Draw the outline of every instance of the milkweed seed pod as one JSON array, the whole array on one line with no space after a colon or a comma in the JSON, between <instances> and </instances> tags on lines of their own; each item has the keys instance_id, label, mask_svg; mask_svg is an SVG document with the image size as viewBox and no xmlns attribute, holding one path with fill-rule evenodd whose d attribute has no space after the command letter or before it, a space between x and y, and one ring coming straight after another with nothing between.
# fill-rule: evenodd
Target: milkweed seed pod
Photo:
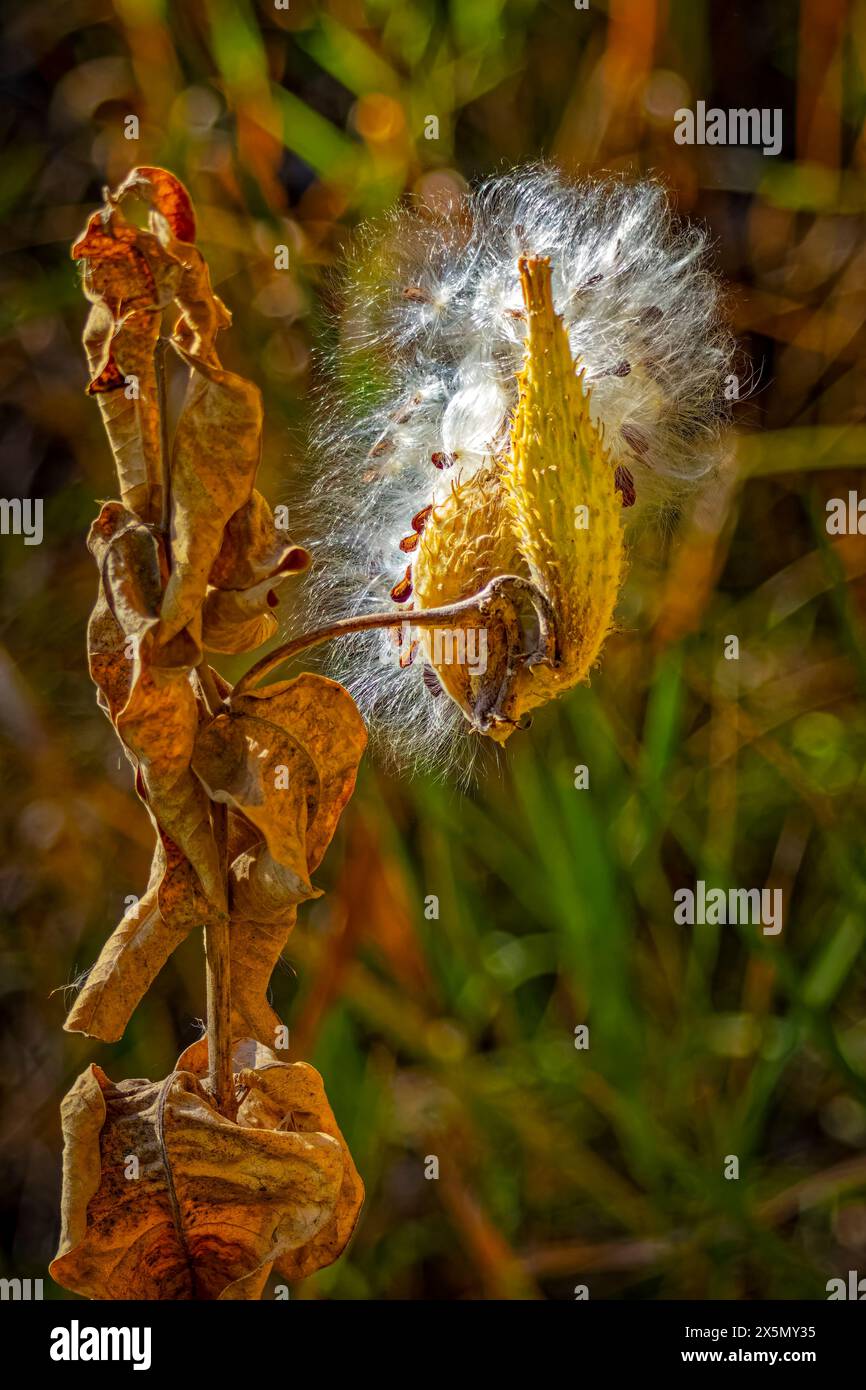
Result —
<instances>
[{"instance_id":1,"label":"milkweed seed pod","mask_svg":"<svg viewBox=\"0 0 866 1390\"><path fill-rule=\"evenodd\" d=\"M726 407L723 388L733 348L719 317L719 287L707 266L705 235L696 227L679 227L660 185L605 180L570 183L549 167L535 166L487 182L444 218L421 208L395 211L382 225L362 228L347 258L342 317L328 375L338 383L337 401L329 394L315 446L327 461L314 491L320 542L311 590L316 615L348 616L392 605L406 613L403 628L352 638L332 659L380 738L401 764L470 763L481 733L503 743L528 711L589 677L611 628L625 568L627 529L634 517L669 507L716 466ZM417 624L422 611L470 598L500 576L515 576L524 587L504 585L496 601L441 629ZM550 619L550 641L539 647L539 606Z\"/></svg>"}]
</instances>

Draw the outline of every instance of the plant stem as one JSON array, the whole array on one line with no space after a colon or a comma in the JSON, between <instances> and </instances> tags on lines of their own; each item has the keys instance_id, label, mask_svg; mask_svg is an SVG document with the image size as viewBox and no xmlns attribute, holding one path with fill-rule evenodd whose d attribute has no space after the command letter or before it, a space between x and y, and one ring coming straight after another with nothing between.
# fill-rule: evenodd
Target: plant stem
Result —
<instances>
[{"instance_id":1,"label":"plant stem","mask_svg":"<svg viewBox=\"0 0 866 1390\"><path fill-rule=\"evenodd\" d=\"M208 1086L221 1113L232 1120L236 1114L232 1059L232 1021L230 959L230 927L227 909L227 808L223 804L211 803L212 824L226 903L223 911L213 910L204 927L206 979L206 1003L209 1070ZM170 448L167 407L166 360L168 341L160 335L155 354L155 366L160 423L161 469L160 527L164 540L167 565L171 568L170 523ZM214 716L223 705L207 660L203 658L195 669L203 700L210 715Z\"/></svg>"},{"instance_id":2,"label":"plant stem","mask_svg":"<svg viewBox=\"0 0 866 1390\"><path fill-rule=\"evenodd\" d=\"M208 1085L220 1111L227 1118L235 1120L236 1112L232 1054L232 1018L230 952L230 920L227 912L215 913L205 925L206 982L207 986L207 1022L209 1073ZM224 878L227 867L226 854L227 806L212 802L212 820Z\"/></svg>"},{"instance_id":3,"label":"plant stem","mask_svg":"<svg viewBox=\"0 0 866 1390\"><path fill-rule=\"evenodd\" d=\"M258 661L243 675L232 690L232 698L238 697L256 685L277 666L307 649L344 635L406 624L411 627L450 626L458 618L472 612L485 613L500 591L510 589L525 593L535 609L539 625L539 648L528 660L556 663L554 619L549 601L531 581L516 575L503 575L495 578L476 594L452 604L426 610L411 610L410 614L396 610L380 613L364 614L339 620L299 636L276 648Z\"/></svg>"},{"instance_id":4,"label":"plant stem","mask_svg":"<svg viewBox=\"0 0 866 1390\"><path fill-rule=\"evenodd\" d=\"M234 1086L232 1054L232 1017L230 951L230 921L227 910L212 913L204 928L206 968L206 996L209 1073L208 1086L221 1113L234 1121L237 1109ZM227 808L224 803L211 802L212 825L226 897L228 893ZM222 704L208 661L203 658L196 668L196 674L204 701L210 715L215 716Z\"/></svg>"},{"instance_id":5,"label":"plant stem","mask_svg":"<svg viewBox=\"0 0 866 1390\"><path fill-rule=\"evenodd\" d=\"M167 397L166 356L169 342L161 335L157 342L155 354L155 368L157 387L157 399L160 423L161 465L160 511L159 526L165 541L166 553L170 564L170 450Z\"/></svg>"}]
</instances>

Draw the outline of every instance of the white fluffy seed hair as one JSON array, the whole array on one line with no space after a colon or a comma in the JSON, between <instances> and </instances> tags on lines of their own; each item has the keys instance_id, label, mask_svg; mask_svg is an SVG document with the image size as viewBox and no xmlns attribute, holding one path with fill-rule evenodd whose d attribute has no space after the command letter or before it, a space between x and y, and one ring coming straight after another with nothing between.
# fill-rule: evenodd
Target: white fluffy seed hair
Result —
<instances>
[{"instance_id":1,"label":"white fluffy seed hair","mask_svg":"<svg viewBox=\"0 0 866 1390\"><path fill-rule=\"evenodd\" d=\"M304 518L316 563L306 585L308 623L393 607L389 594L411 558L398 549L414 515L506 447L526 335L517 259L524 254L551 258L553 299L592 391L591 410L617 463L626 466L634 480L637 503L624 516L674 507L685 490L715 469L726 408L723 390L733 344L721 321L719 285L707 264L706 236L698 227L677 225L666 191L657 183L599 179L570 182L551 166L535 165L483 182L446 218L420 206L396 209L381 222L362 226L351 246L340 276L341 309L335 347L319 363L325 383L311 455L323 463L310 495L313 512ZM340 639L330 645L325 669L349 686L382 753L403 770L469 769L480 741L420 659L400 670L392 630ZM444 470L433 465L433 454L456 460Z\"/></svg>"}]
</instances>

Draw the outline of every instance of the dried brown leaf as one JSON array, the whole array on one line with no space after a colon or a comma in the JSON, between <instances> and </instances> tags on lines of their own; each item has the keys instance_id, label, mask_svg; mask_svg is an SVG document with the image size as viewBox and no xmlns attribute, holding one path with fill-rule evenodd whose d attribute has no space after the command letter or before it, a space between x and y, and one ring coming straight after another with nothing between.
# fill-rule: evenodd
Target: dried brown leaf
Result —
<instances>
[{"instance_id":1,"label":"dried brown leaf","mask_svg":"<svg viewBox=\"0 0 866 1390\"><path fill-rule=\"evenodd\" d=\"M63 1028L111 1043L120 1039L132 1013L171 954L194 927L204 925L213 909L202 893L193 867L168 837L158 836L147 890L129 910L105 944L67 1016Z\"/></svg>"},{"instance_id":2,"label":"dried brown leaf","mask_svg":"<svg viewBox=\"0 0 866 1390\"><path fill-rule=\"evenodd\" d=\"M295 904L317 894L308 876L319 865L354 786L357 769L366 744L366 728L349 694L335 682L307 672L297 678L245 694L203 728L196 745L192 766L211 798L230 805L234 825L250 827L242 839L237 827L230 842L231 969L236 1012L252 1035L269 1044L278 1020L266 1000L269 979L295 922Z\"/></svg>"},{"instance_id":3,"label":"dried brown leaf","mask_svg":"<svg viewBox=\"0 0 866 1390\"><path fill-rule=\"evenodd\" d=\"M206 794L189 766L199 721L199 707L190 679L191 665L199 659L200 647L186 630L167 643L158 642L160 593L165 566L160 539L117 502L105 503L90 533L89 546L100 567L100 591L88 631L91 673L99 688L101 702L140 774L138 787L158 825L190 860L208 897L219 911L225 906L225 896Z\"/></svg>"},{"instance_id":4,"label":"dried brown leaf","mask_svg":"<svg viewBox=\"0 0 866 1390\"><path fill-rule=\"evenodd\" d=\"M77 1081L63 1103L64 1155L63 1225L59 1253L50 1266L51 1276L68 1289L94 1299L256 1299L275 1261L303 1248L297 1264L317 1268L314 1241L341 1217L338 1239L348 1226L344 1194L347 1154L317 1073L304 1063L282 1064L272 1053L245 1045L239 1051L252 1061L236 1074L241 1097L236 1123L220 1115L198 1077L188 1070L176 1070L164 1082L126 1081L115 1085L98 1066L91 1066ZM338 1254L326 1240L321 1264ZM138 1161L138 1177L130 1177L130 1156Z\"/></svg>"},{"instance_id":5,"label":"dried brown leaf","mask_svg":"<svg viewBox=\"0 0 866 1390\"><path fill-rule=\"evenodd\" d=\"M336 682L314 673L304 673L295 678L248 691L230 704L234 716L254 718L290 732L303 748L316 768L319 784L315 805L310 808L306 838L307 861L310 872L318 867L333 836L342 811L353 792L358 768L367 740L366 727L350 695Z\"/></svg>"},{"instance_id":6,"label":"dried brown leaf","mask_svg":"<svg viewBox=\"0 0 866 1390\"><path fill-rule=\"evenodd\" d=\"M201 784L191 772L190 764L199 722L199 706L187 672L142 667L134 681L129 698L116 719L117 732L137 762L148 805L160 828L178 845L194 867L208 900L219 910L225 909L225 894L207 798Z\"/></svg>"},{"instance_id":7,"label":"dried brown leaf","mask_svg":"<svg viewBox=\"0 0 866 1390\"><path fill-rule=\"evenodd\" d=\"M261 493L254 489L248 502L231 517L225 529L222 544L209 576L209 584L221 589L248 589L268 578L286 572L299 572L309 564L309 553L287 541L284 531L277 527L272 509Z\"/></svg>"},{"instance_id":8,"label":"dried brown leaf","mask_svg":"<svg viewBox=\"0 0 866 1390\"><path fill-rule=\"evenodd\" d=\"M168 641L195 619L204 600L210 571L221 547L224 529L231 516L249 499L259 462L263 413L261 395L256 385L177 347L190 369L189 385L173 443L171 466L171 532L172 570L163 599L160 630L161 641Z\"/></svg>"},{"instance_id":9,"label":"dried brown leaf","mask_svg":"<svg viewBox=\"0 0 866 1390\"><path fill-rule=\"evenodd\" d=\"M154 356L164 309L171 301L180 282L183 267L154 234L128 224L119 208L107 207L91 218L84 233L71 249L73 257L84 261L84 290L93 305L83 337L91 374L89 393L96 395L117 469L121 496L126 506L144 521L158 522L162 507L162 452L159 403Z\"/></svg>"},{"instance_id":10,"label":"dried brown leaf","mask_svg":"<svg viewBox=\"0 0 866 1390\"><path fill-rule=\"evenodd\" d=\"M271 1046L283 1023L267 999L268 986L274 970L281 957L296 920L297 907L293 904L284 908L279 922L261 922L232 916L230 934L233 1030L234 1036L249 1036Z\"/></svg>"},{"instance_id":11,"label":"dried brown leaf","mask_svg":"<svg viewBox=\"0 0 866 1390\"><path fill-rule=\"evenodd\" d=\"M114 195L118 202L131 192L149 203L154 212L164 219L167 228L173 238L185 243L194 243L196 233L195 216L191 199L184 185L169 171L162 168L150 166L138 166L129 173Z\"/></svg>"},{"instance_id":12,"label":"dried brown leaf","mask_svg":"<svg viewBox=\"0 0 866 1390\"><path fill-rule=\"evenodd\" d=\"M241 1076L257 1078L249 1099L257 1102L255 1112L251 1105L248 1114L273 1127L280 1115L291 1111L294 1126L300 1133L322 1131L334 1135L340 1143L343 1157L343 1172L340 1190L332 1215L306 1243L287 1250L275 1260L275 1272L292 1282L299 1281L334 1262L344 1251L356 1226L365 1196L363 1183L322 1088L316 1087L311 1077L306 1078L305 1098L284 1066L260 1065L256 1071Z\"/></svg>"},{"instance_id":13,"label":"dried brown leaf","mask_svg":"<svg viewBox=\"0 0 866 1390\"><path fill-rule=\"evenodd\" d=\"M267 578L245 590L209 588L202 610L202 644L205 649L225 653L239 653L253 650L275 634L278 627L276 612L280 599L280 590L292 573L306 567L307 552L296 546L287 558L287 566L292 565L295 550L303 559L294 568L274 577Z\"/></svg>"}]
</instances>

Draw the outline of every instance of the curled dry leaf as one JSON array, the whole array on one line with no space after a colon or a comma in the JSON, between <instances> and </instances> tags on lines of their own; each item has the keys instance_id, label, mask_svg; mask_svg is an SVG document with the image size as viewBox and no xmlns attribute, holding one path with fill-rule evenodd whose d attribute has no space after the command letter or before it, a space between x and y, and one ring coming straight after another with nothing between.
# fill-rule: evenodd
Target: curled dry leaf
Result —
<instances>
[{"instance_id":1,"label":"curled dry leaf","mask_svg":"<svg viewBox=\"0 0 866 1390\"><path fill-rule=\"evenodd\" d=\"M65 1031L82 1033L109 1043L120 1040L132 1013L167 960L194 927L203 926L214 909L202 892L197 877L188 860L168 837L158 834L148 887L140 899L132 905L106 943L80 991L64 1023Z\"/></svg>"},{"instance_id":2,"label":"curled dry leaf","mask_svg":"<svg viewBox=\"0 0 866 1390\"><path fill-rule=\"evenodd\" d=\"M212 567L202 613L202 641L205 649L228 653L250 651L272 637L278 628L276 613L282 586L290 576L305 571L310 563L309 552L302 547L291 544L277 528L272 510L263 496L255 489L248 502L231 517L224 531L220 550Z\"/></svg>"},{"instance_id":3,"label":"curled dry leaf","mask_svg":"<svg viewBox=\"0 0 866 1390\"><path fill-rule=\"evenodd\" d=\"M209 576L209 584L221 589L237 590L251 588L268 578L289 571L300 572L309 562L308 553L288 541L283 531L277 527L273 511L261 493L254 489L247 503L231 517L225 529L221 546Z\"/></svg>"},{"instance_id":4,"label":"curled dry leaf","mask_svg":"<svg viewBox=\"0 0 866 1390\"><path fill-rule=\"evenodd\" d=\"M83 337L91 374L89 393L97 397L116 465L122 502L142 520L158 523L162 508L162 452L159 402L154 355L164 308L172 301L183 268L153 233L129 225L119 208L109 206L93 216L72 249L72 257L84 261L84 290L93 305Z\"/></svg>"},{"instance_id":5,"label":"curled dry leaf","mask_svg":"<svg viewBox=\"0 0 866 1390\"><path fill-rule=\"evenodd\" d=\"M94 305L84 338L93 377L89 389L98 396L115 460L124 504L142 521L159 523L163 507L163 447L155 355L164 310L174 302L181 311L170 341L191 371L187 394L175 434L170 464L172 570L163 601L161 640L166 642L196 620L206 591L208 574L219 552L226 523L249 499L261 453L262 400L257 386L222 368L214 346L218 332L230 323L230 314L212 289L205 259L191 242L196 230L192 206L184 186L164 169L136 168L90 222L71 250L74 257L83 261L85 290ZM150 227L144 230L127 221L120 205L132 194L150 205Z\"/></svg>"},{"instance_id":6,"label":"curled dry leaf","mask_svg":"<svg viewBox=\"0 0 866 1390\"><path fill-rule=\"evenodd\" d=\"M199 706L189 677L201 650L186 630L167 643L157 641L164 560L159 538L118 503L106 503L90 531L89 546L100 567L100 592L88 631L91 673L99 689L101 702L139 773L137 784L157 824L190 860L208 897L217 910L225 910L225 895L207 797L189 767L199 720Z\"/></svg>"},{"instance_id":7,"label":"curled dry leaf","mask_svg":"<svg viewBox=\"0 0 866 1390\"><path fill-rule=\"evenodd\" d=\"M191 373L184 406L176 428L171 457L171 531L172 569L163 600L161 615L161 639L166 642L195 618L205 597L209 573L220 550L224 529L232 515L249 499L260 459L263 412L260 392L254 384L178 347Z\"/></svg>"},{"instance_id":8,"label":"curled dry leaf","mask_svg":"<svg viewBox=\"0 0 866 1390\"><path fill-rule=\"evenodd\" d=\"M137 761L147 803L160 828L173 839L194 866L206 895L218 910L225 910L225 896L218 853L214 839L208 800L189 767L198 727L200 709L187 672L144 667L134 682L128 700L115 721L118 734Z\"/></svg>"},{"instance_id":9,"label":"curled dry leaf","mask_svg":"<svg viewBox=\"0 0 866 1390\"><path fill-rule=\"evenodd\" d=\"M180 1067L162 1082L134 1080L114 1084L95 1064L80 1076L63 1102L64 1157L63 1220L59 1252L50 1266L51 1276L68 1289L94 1299L125 1300L256 1299L272 1269L284 1261L307 1274L337 1258L349 1238L363 1199L363 1188L334 1119L317 1071L303 1063L283 1064L267 1050L243 1043L236 1054L239 1103L236 1123L220 1115L195 1071Z\"/></svg>"},{"instance_id":10,"label":"curled dry leaf","mask_svg":"<svg viewBox=\"0 0 866 1390\"><path fill-rule=\"evenodd\" d=\"M165 169L149 166L139 166L133 169L117 190L115 197L119 201L131 192L147 201L154 213L163 220L168 231L173 238L184 243L194 243L196 233L195 216L191 200L187 191L177 178Z\"/></svg>"},{"instance_id":11,"label":"curled dry leaf","mask_svg":"<svg viewBox=\"0 0 866 1390\"><path fill-rule=\"evenodd\" d=\"M236 654L253 650L276 634L278 621L274 610L278 607L281 587L289 576L284 575L273 579L268 579L249 589L241 590L208 589L202 609L202 644L209 651Z\"/></svg>"},{"instance_id":12,"label":"curled dry leaf","mask_svg":"<svg viewBox=\"0 0 866 1390\"><path fill-rule=\"evenodd\" d=\"M279 1127L280 1119L290 1107L292 1127L299 1131L322 1130L337 1137L343 1152L343 1179L333 1214L309 1242L286 1252L275 1261L274 1273L291 1282L299 1281L334 1262L343 1253L356 1226L365 1195L364 1185L327 1101L319 1075L308 1065L303 1072L287 1072L283 1063L273 1066L274 1055L268 1047L258 1045L250 1039L236 1045L238 1063L245 1051L250 1050L250 1062L255 1064L255 1071L238 1073L238 1082L256 1088L257 1095L249 1095L245 1115L251 1125L256 1119L269 1126ZM207 1074L208 1046L206 1037L185 1050L178 1062L178 1068L188 1069L201 1078Z\"/></svg>"},{"instance_id":13,"label":"curled dry leaf","mask_svg":"<svg viewBox=\"0 0 866 1390\"><path fill-rule=\"evenodd\" d=\"M295 921L295 904L317 894L309 876L321 861L354 786L358 765L366 744L366 729L353 701L341 685L310 673L248 693L229 703L228 710L202 728L191 764L212 799L229 805L236 828L230 846L231 971L236 1013L251 1033L265 1043L273 1040L273 1028L279 1021L265 1000L270 977Z\"/></svg>"},{"instance_id":14,"label":"curled dry leaf","mask_svg":"<svg viewBox=\"0 0 866 1390\"><path fill-rule=\"evenodd\" d=\"M202 645L209 650L231 653L253 650L274 635L279 625L275 612L280 600L280 590L289 577L304 570L309 563L309 553L302 548L294 546L287 549L278 572L245 589L208 589L202 611Z\"/></svg>"}]
</instances>

